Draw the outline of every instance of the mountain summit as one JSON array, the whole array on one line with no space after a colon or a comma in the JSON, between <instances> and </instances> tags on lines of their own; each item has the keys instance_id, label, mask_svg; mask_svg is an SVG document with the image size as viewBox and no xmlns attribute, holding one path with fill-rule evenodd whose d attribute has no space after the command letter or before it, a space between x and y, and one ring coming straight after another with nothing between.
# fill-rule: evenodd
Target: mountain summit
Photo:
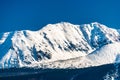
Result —
<instances>
[{"instance_id":1,"label":"mountain summit","mask_svg":"<svg viewBox=\"0 0 120 80\"><path fill-rule=\"evenodd\" d=\"M78 25L74 25L70 23L66 22L60 22L62 23L53 24L49 24L41 29L42 30L35 31L25 30L21 31L17 31L2 33L0 35L0 68L24 67L28 67L51 68L63 68L72 67L70 68L77 67L82 67L95 66L99 65L112 63L116 61L118 56L120 52L120 47L119 49L120 43L120 34L118 30L110 28L102 24L96 22L88 24Z\"/></svg>"}]
</instances>

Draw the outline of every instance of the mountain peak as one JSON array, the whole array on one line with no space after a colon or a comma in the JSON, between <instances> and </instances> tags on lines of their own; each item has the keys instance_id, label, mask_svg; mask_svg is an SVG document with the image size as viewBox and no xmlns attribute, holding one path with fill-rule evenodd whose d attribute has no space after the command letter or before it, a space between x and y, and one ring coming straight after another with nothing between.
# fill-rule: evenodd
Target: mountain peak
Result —
<instances>
[{"instance_id":1,"label":"mountain peak","mask_svg":"<svg viewBox=\"0 0 120 80\"><path fill-rule=\"evenodd\" d=\"M100 27L98 28L103 27L108 27L102 24L97 22L93 22L89 24L77 25L79 24L74 24L67 22L59 22L61 23L49 24L42 28L44 29L45 28L58 27L67 28L75 26L80 27L78 26L82 26L85 27L83 26L89 27L90 25L91 29L93 27Z\"/></svg>"},{"instance_id":2,"label":"mountain peak","mask_svg":"<svg viewBox=\"0 0 120 80\"><path fill-rule=\"evenodd\" d=\"M98 22L91 22L93 23L89 23L92 24L102 24Z\"/></svg>"},{"instance_id":3,"label":"mountain peak","mask_svg":"<svg viewBox=\"0 0 120 80\"><path fill-rule=\"evenodd\" d=\"M78 57L82 57L87 55L100 48L104 46L105 45L110 44L115 42L119 42L120 38L120 35L117 30L109 28L108 27L97 22L96 22L89 24L80 25L76 25L66 22L60 22L62 23L50 24L49 24L38 31L30 31L28 30L11 32L0 34L0 67L3 68L19 67L26 66L31 66L34 64L38 65L39 67L39 63L42 63L47 62L47 63L56 61L61 60L65 60Z\"/></svg>"}]
</instances>

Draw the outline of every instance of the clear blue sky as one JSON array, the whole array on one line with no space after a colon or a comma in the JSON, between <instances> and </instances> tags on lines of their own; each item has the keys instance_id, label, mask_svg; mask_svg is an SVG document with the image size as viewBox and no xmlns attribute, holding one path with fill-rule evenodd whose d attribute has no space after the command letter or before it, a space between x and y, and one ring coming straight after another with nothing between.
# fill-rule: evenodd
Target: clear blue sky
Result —
<instances>
[{"instance_id":1,"label":"clear blue sky","mask_svg":"<svg viewBox=\"0 0 120 80\"><path fill-rule=\"evenodd\" d=\"M57 23L62 21L74 23L72 24L81 24L94 22L98 22L106 25L110 27L116 28L120 28L120 0L0 0L0 32L2 32L18 30L28 29L33 30L37 30L50 23Z\"/></svg>"}]
</instances>

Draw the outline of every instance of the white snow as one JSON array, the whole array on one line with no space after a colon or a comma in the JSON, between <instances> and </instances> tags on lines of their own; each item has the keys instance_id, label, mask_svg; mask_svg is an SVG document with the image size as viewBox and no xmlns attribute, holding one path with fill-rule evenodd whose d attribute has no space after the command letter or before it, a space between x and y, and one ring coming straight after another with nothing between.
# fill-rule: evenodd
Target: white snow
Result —
<instances>
[{"instance_id":1,"label":"white snow","mask_svg":"<svg viewBox=\"0 0 120 80\"><path fill-rule=\"evenodd\" d=\"M0 34L0 68L20 67L34 67L53 68L80 68L92 66L96 66L100 65L113 63L116 62L115 60L117 60L118 63L120 59L116 59L117 58L120 52L120 48L117 46L120 46L120 33L116 30L96 22L90 24L78 25L74 25L70 23L66 22L60 22L62 23L53 24L49 24L41 29L42 30L34 31L27 30L19 31L8 32L6 33Z\"/></svg>"}]
</instances>

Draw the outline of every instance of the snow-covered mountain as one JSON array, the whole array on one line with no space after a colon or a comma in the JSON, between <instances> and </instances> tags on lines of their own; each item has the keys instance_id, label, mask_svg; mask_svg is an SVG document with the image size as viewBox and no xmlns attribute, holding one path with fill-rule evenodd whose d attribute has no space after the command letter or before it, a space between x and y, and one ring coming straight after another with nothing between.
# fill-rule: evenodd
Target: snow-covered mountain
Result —
<instances>
[{"instance_id":1,"label":"snow-covered mountain","mask_svg":"<svg viewBox=\"0 0 120 80\"><path fill-rule=\"evenodd\" d=\"M0 35L0 68L22 67L31 67L50 68L80 68L84 67L95 66L117 62L119 62L118 55L119 57L120 51L120 31L115 29L109 28L106 26L102 24L96 22L88 24L80 25L74 25L70 23L64 22L60 22L62 23L53 24L49 24L41 29L42 30L35 31L25 30L21 31L17 31L2 33Z\"/></svg>"}]
</instances>

